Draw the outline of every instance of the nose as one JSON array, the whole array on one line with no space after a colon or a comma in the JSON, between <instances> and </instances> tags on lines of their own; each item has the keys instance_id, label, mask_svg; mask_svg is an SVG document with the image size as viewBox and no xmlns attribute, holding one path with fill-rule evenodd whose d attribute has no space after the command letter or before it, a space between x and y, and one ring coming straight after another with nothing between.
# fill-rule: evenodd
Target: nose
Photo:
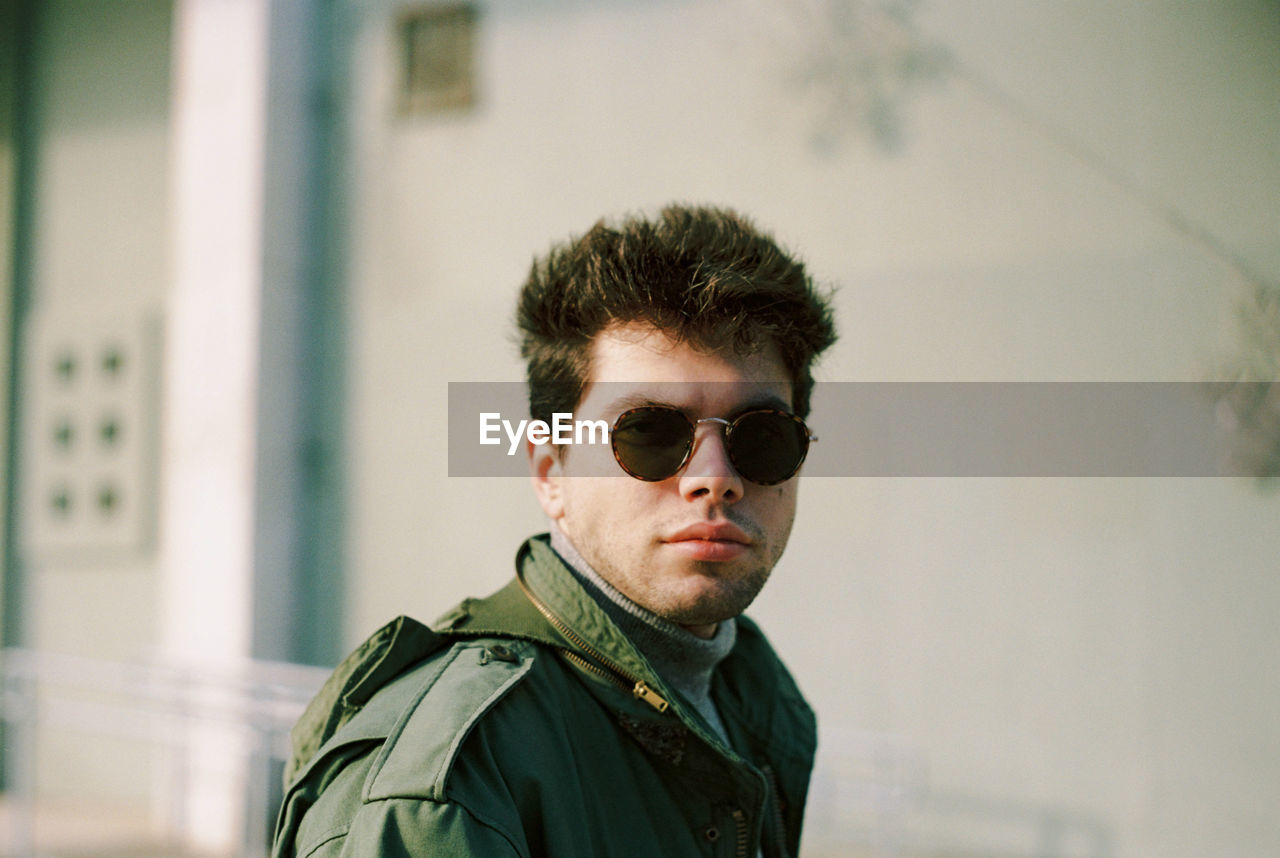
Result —
<instances>
[{"instance_id":1,"label":"nose","mask_svg":"<svg viewBox=\"0 0 1280 858\"><path fill-rule=\"evenodd\" d=\"M744 487L742 478L731 465L725 441L724 427L728 425L728 421L718 418L705 418L699 421L695 432L694 447L679 478L679 488L682 495L689 500L708 498L719 503L732 503L742 498Z\"/></svg>"}]
</instances>

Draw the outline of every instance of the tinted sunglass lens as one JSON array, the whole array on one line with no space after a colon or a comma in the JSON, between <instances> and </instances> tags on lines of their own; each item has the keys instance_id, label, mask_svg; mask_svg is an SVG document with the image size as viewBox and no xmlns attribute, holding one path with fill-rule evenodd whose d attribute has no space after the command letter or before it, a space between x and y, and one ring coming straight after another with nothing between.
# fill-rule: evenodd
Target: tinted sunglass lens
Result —
<instances>
[{"instance_id":1,"label":"tinted sunglass lens","mask_svg":"<svg viewBox=\"0 0 1280 858\"><path fill-rule=\"evenodd\" d=\"M759 484L774 484L790 479L803 461L808 449L808 432L803 423L779 412L761 411L744 414L735 421L729 442L729 451L734 466L743 477Z\"/></svg>"},{"instance_id":2,"label":"tinted sunglass lens","mask_svg":"<svg viewBox=\"0 0 1280 858\"><path fill-rule=\"evenodd\" d=\"M692 438L689 421L678 411L662 408L638 408L624 414L613 427L611 442L616 459L628 473L643 480L656 481L665 479L676 473L687 455Z\"/></svg>"}]
</instances>

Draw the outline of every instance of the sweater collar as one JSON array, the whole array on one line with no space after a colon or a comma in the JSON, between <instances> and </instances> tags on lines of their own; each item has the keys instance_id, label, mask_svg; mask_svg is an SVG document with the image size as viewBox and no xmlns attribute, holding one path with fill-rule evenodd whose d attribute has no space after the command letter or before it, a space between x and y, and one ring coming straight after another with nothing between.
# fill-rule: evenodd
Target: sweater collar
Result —
<instances>
[{"instance_id":1,"label":"sweater collar","mask_svg":"<svg viewBox=\"0 0 1280 858\"><path fill-rule=\"evenodd\" d=\"M708 699L713 670L732 652L737 636L736 620L730 619L720 622L714 635L709 639L704 639L640 606L619 591L590 566L560 529L552 522L550 544L585 590L635 646L664 681L694 702Z\"/></svg>"}]
</instances>

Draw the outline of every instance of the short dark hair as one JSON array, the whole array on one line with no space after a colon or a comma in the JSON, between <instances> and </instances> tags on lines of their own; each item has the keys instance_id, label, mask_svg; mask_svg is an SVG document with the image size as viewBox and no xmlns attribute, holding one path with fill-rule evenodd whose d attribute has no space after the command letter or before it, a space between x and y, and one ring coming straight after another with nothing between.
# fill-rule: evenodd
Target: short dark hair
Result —
<instances>
[{"instance_id":1,"label":"short dark hair","mask_svg":"<svg viewBox=\"0 0 1280 858\"><path fill-rule=\"evenodd\" d=\"M572 412L580 400L590 373L590 349L593 338L611 324L649 323L673 339L709 351L731 350L744 355L775 345L791 378L795 414L807 416L813 383L810 365L836 339L829 297L818 293L802 264L742 216L724 208L669 205L652 221L633 215L614 226L601 219L588 233L552 248L546 256L535 260L519 297L517 318L522 356L527 362L531 417L549 422L554 412Z\"/></svg>"}]
</instances>

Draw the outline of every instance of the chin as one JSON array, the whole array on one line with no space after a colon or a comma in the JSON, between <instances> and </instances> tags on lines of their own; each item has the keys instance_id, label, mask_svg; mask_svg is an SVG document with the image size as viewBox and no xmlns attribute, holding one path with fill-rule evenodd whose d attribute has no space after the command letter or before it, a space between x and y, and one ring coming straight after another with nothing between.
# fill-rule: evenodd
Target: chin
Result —
<instances>
[{"instance_id":1,"label":"chin","mask_svg":"<svg viewBox=\"0 0 1280 858\"><path fill-rule=\"evenodd\" d=\"M760 589L728 586L723 582L708 582L706 586L700 587L696 593L689 593L688 597L671 606L671 610L664 614L665 618L682 625L710 625L739 616L754 600Z\"/></svg>"}]
</instances>

